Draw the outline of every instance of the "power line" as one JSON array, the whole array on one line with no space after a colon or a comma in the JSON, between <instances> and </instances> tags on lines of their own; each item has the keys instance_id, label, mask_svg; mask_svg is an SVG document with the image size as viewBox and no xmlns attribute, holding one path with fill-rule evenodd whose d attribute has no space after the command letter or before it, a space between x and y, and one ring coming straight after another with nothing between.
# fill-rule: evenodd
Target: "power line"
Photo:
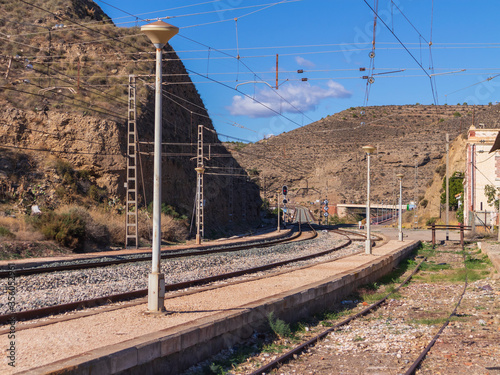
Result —
<instances>
[{"instance_id":1,"label":"power line","mask_svg":"<svg viewBox=\"0 0 500 375\"><path fill-rule=\"evenodd\" d=\"M252 98L255 102L261 105L275 113L302 128L302 125L278 112L261 102L257 100ZM100 32L80 24L70 19L66 18L69 21L84 28L96 33L106 36L108 36ZM37 6L28 2L24 0L19 0L26 4L47 12L51 14L55 15L55 13ZM292 107L297 109L301 113L312 121L312 119L296 108L293 104L289 102L279 94L276 94L279 96ZM249 95L243 93L225 84L221 84L221 85L236 91L249 98L251 98ZM195 43L206 46L204 44L193 40L193 39L180 35L182 37ZM110 39L126 44L135 48L139 50L139 48L126 43L115 38ZM204 76L200 74L191 70L188 70L197 75ZM246 68L251 71L251 70L244 62L243 64ZM215 82L218 82L208 77L203 77ZM229 56L231 55L224 53L222 53ZM233 55L232 58L237 59ZM212 49L217 51L217 49L213 48ZM277 92L273 90L273 92Z\"/></svg>"},{"instance_id":2,"label":"power line","mask_svg":"<svg viewBox=\"0 0 500 375\"><path fill-rule=\"evenodd\" d=\"M94 110L95 105L89 105L91 104L77 99L71 98L70 99L79 101L88 105L88 107L86 107L74 104L70 104L68 105L78 107L87 109L88 110L105 115L108 115L112 117L118 118L121 120L126 120L126 118L111 114L111 115L107 112L102 112L95 109ZM5 86L1 87L5 90L7 90L14 91L39 97L46 98L46 96L41 94L34 93L27 91L20 90L13 88ZM64 96L66 96L60 93L55 93L58 95Z\"/></svg>"},{"instance_id":3,"label":"power line","mask_svg":"<svg viewBox=\"0 0 500 375\"><path fill-rule=\"evenodd\" d=\"M372 11L377 17L398 41L401 45L408 53L417 64L424 72L430 79L431 86L434 102L437 106L437 99L436 99L432 81L431 77L429 74L421 64L414 56L409 50L406 46L397 36L391 29L378 14L369 4L367 0L363 0L365 3Z\"/></svg>"},{"instance_id":4,"label":"power line","mask_svg":"<svg viewBox=\"0 0 500 375\"><path fill-rule=\"evenodd\" d=\"M10 145L0 145L0 148L20 149L24 150L42 152L57 153L64 154L85 155L89 155L112 156L123 156L122 154L118 153L108 153L86 152L72 151L60 150L62 151L52 149L38 148L34 148L18 146Z\"/></svg>"}]
</instances>

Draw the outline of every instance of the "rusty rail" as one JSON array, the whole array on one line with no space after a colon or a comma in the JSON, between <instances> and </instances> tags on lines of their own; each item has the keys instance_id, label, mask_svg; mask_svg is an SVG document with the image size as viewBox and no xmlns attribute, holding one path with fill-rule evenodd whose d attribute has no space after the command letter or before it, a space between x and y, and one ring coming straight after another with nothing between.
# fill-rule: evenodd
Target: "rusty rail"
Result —
<instances>
[{"instance_id":1,"label":"rusty rail","mask_svg":"<svg viewBox=\"0 0 500 375\"><path fill-rule=\"evenodd\" d=\"M74 310L104 305L109 303L123 301L143 297L147 295L147 289L140 290L92 299L47 307L8 314L0 315L0 324L6 324L13 319L17 321L34 319L63 313ZM169 292L195 286L223 280L248 274L264 271L282 266L288 264L320 257L341 249L350 245L353 242L348 238L346 242L340 245L328 250L313 254L252 268L204 278L168 285L165 286L165 291ZM313 231L316 231L310 226Z\"/></svg>"}]
</instances>

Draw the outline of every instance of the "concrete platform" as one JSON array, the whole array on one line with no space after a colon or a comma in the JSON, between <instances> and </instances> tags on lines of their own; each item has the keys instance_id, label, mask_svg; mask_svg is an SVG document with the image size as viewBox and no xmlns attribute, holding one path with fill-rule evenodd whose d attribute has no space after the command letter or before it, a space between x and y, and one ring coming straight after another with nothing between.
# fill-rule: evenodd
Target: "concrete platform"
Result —
<instances>
[{"instance_id":1,"label":"concrete platform","mask_svg":"<svg viewBox=\"0 0 500 375\"><path fill-rule=\"evenodd\" d=\"M490 242L478 242L478 246L481 250L483 253L487 254L490 260L493 264L498 273L499 276L500 272L500 243L498 242L492 242L488 241Z\"/></svg>"},{"instance_id":2,"label":"concrete platform","mask_svg":"<svg viewBox=\"0 0 500 375\"><path fill-rule=\"evenodd\" d=\"M419 241L390 241L379 248L374 248L372 255L359 254L333 261L282 273L269 278L258 278L217 288L208 288L201 292L189 294L166 300L166 307L172 314L153 316L145 314L146 303L89 316L16 332L15 345L16 368L8 366L5 355L0 364L0 373L47 374L51 373L64 374L177 374L192 365L248 337L267 326L267 315L271 312L288 322L292 322L312 314L323 311L348 294L357 286L371 282L390 271L418 245ZM10 342L5 333L0 336L0 342L6 347Z\"/></svg>"}]
</instances>

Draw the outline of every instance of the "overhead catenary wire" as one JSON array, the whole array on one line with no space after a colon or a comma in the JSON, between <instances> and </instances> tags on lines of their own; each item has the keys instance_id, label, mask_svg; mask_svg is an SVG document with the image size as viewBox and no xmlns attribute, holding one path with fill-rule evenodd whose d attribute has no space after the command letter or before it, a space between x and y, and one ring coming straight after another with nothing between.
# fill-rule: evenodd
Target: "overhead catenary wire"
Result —
<instances>
[{"instance_id":1,"label":"overhead catenary wire","mask_svg":"<svg viewBox=\"0 0 500 375\"><path fill-rule=\"evenodd\" d=\"M300 127L302 127L302 125L286 116L280 113L261 102L252 98L254 101L265 107L280 116L295 124ZM107 35L80 24L66 17L62 17L73 23L83 27L93 32L103 35L107 36ZM54 13L50 11L30 3L24 0L19 0L26 4L55 15ZM193 39L180 35L182 37L198 44L208 47L202 43L193 40ZM279 94L277 94L293 108L297 109L293 104L288 101ZM131 45L124 42L114 38L110 38L112 39L128 45ZM249 98L251 98L249 95L239 92L241 91L235 90ZM191 70L195 74L199 75L203 77L205 76ZM312 119L303 113L302 111L298 110L301 113L307 117L312 120ZM244 66L251 71L251 70L247 65L243 63ZM224 84L221 85L236 90L233 88ZM216 82L218 82L208 77L204 77ZM138 49L135 45L133 47ZM217 51L217 49L211 48ZM233 55L232 58L236 58ZM283 3L282 1L278 3Z\"/></svg>"},{"instance_id":2,"label":"overhead catenary wire","mask_svg":"<svg viewBox=\"0 0 500 375\"><path fill-rule=\"evenodd\" d=\"M20 146L12 145L0 145L0 149L3 148L17 149L31 151L43 152L63 154L86 155L112 156L125 156L120 153L109 153L89 152L75 151L59 150L43 148L37 148Z\"/></svg>"},{"instance_id":3,"label":"overhead catenary wire","mask_svg":"<svg viewBox=\"0 0 500 375\"><path fill-rule=\"evenodd\" d=\"M212 119L209 115L207 110L203 107L196 104L186 99L165 90L162 90L162 96L174 103L185 110L191 113L205 118ZM193 106L200 109L204 110L207 114L196 112L184 106L175 100L168 96L173 96L178 99L188 103ZM221 121L223 123L240 128L255 132L254 130L237 123L233 122ZM148 83L141 79L146 85L150 85Z\"/></svg>"},{"instance_id":4,"label":"overhead catenary wire","mask_svg":"<svg viewBox=\"0 0 500 375\"><path fill-rule=\"evenodd\" d=\"M91 111L105 115L108 115L112 117L118 118L121 120L126 120L126 118L118 115L110 114L108 112L104 112L98 111L99 110L92 108L96 106L90 106L90 103L85 102L83 103L88 104L88 106L84 106L73 104L72 105L76 107L83 108L84 108ZM4 86L3 89L6 90L14 91L39 97L46 98L46 96L41 94L34 93L27 91L16 89L12 87L8 87ZM60 93L55 93L59 95L66 96ZM74 97L70 99L74 100Z\"/></svg>"},{"instance_id":5,"label":"overhead catenary wire","mask_svg":"<svg viewBox=\"0 0 500 375\"><path fill-rule=\"evenodd\" d=\"M368 0L363 0L365 3L372 11L377 17L391 33L417 64L417 65L421 67L421 68L428 77L431 78L431 77L427 71L422 65L415 57L406 46L384 21L378 14L370 5L367 1ZM434 102L437 106L437 98L436 98L433 86L432 79L429 81L431 82L431 86Z\"/></svg>"}]
</instances>

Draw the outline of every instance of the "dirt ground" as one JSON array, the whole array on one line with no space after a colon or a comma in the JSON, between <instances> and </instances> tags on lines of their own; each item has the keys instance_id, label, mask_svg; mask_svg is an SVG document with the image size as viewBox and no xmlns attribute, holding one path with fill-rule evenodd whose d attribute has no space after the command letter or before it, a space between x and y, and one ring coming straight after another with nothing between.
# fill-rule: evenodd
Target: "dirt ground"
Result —
<instances>
[{"instance_id":1,"label":"dirt ground","mask_svg":"<svg viewBox=\"0 0 500 375\"><path fill-rule=\"evenodd\" d=\"M390 296L386 303L372 312L331 333L304 353L271 373L280 374L404 374L447 320L457 304L465 286L465 273L463 257L459 247L439 246L434 252L430 247L419 250L420 254L428 257L422 268L409 284ZM462 300L455 314L422 363L416 374L500 374L500 281L497 273L485 255L475 247L466 249L468 285ZM398 274L390 275L396 283L391 283L387 278L359 290L322 317L292 326L292 336L280 338L276 335L270 340L273 334L256 335L253 341L218 356L190 370L189 374L248 374L322 331L336 322L360 310L388 293L412 271L419 259L406 263Z\"/></svg>"}]
</instances>

